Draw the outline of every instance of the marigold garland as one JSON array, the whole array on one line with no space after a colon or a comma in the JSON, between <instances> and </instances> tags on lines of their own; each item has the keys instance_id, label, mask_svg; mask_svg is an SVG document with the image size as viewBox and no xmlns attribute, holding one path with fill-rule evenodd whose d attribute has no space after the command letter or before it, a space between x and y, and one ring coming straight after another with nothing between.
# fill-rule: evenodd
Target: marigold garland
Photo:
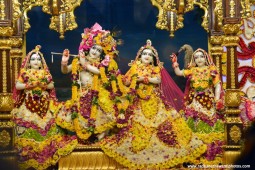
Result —
<instances>
[{"instance_id":1,"label":"marigold garland","mask_svg":"<svg viewBox=\"0 0 255 170\"><path fill-rule=\"evenodd\" d=\"M74 119L74 125L76 133L78 137L85 140L89 138L92 134L92 132L88 131L86 127L86 129L81 127L79 122L79 118L83 119L82 118L83 117L79 117L78 119L78 117ZM87 123L87 120L84 119L82 120Z\"/></svg>"},{"instance_id":2,"label":"marigold garland","mask_svg":"<svg viewBox=\"0 0 255 170\"><path fill-rule=\"evenodd\" d=\"M130 86L128 87L124 85L122 79L122 75L118 75L117 77L117 81L119 88L123 95L123 96L130 92L132 90L130 89L135 89L137 80L137 77L134 77L133 75Z\"/></svg>"},{"instance_id":3,"label":"marigold garland","mask_svg":"<svg viewBox=\"0 0 255 170\"><path fill-rule=\"evenodd\" d=\"M138 94L140 98L144 99L148 99L150 97L153 90L153 86L154 88L153 84L148 84L150 85L141 84L140 82L139 87L137 90L137 94Z\"/></svg>"},{"instance_id":4,"label":"marigold garland","mask_svg":"<svg viewBox=\"0 0 255 170\"><path fill-rule=\"evenodd\" d=\"M72 62L72 75L79 76L77 75L78 69L78 58L74 58ZM78 91L78 87L76 85L72 85L72 98L75 102L76 101L78 97L78 93L77 95Z\"/></svg>"},{"instance_id":5,"label":"marigold garland","mask_svg":"<svg viewBox=\"0 0 255 170\"><path fill-rule=\"evenodd\" d=\"M98 91L98 75L94 74L93 79L92 91L93 90Z\"/></svg>"},{"instance_id":6,"label":"marigold garland","mask_svg":"<svg viewBox=\"0 0 255 170\"><path fill-rule=\"evenodd\" d=\"M112 80L111 82L112 90L115 94L116 93L118 89L117 90L117 85L116 80Z\"/></svg>"},{"instance_id":7,"label":"marigold garland","mask_svg":"<svg viewBox=\"0 0 255 170\"><path fill-rule=\"evenodd\" d=\"M107 83L108 81L107 77L105 73L105 67L101 67L99 68L101 79L101 80L103 83Z\"/></svg>"},{"instance_id":8,"label":"marigold garland","mask_svg":"<svg viewBox=\"0 0 255 170\"><path fill-rule=\"evenodd\" d=\"M109 113L114 113L114 107L113 109L114 103L111 99L110 101L110 92L105 89L106 88L101 87L98 95L98 103L100 107L101 107L104 112Z\"/></svg>"},{"instance_id":9,"label":"marigold garland","mask_svg":"<svg viewBox=\"0 0 255 170\"><path fill-rule=\"evenodd\" d=\"M154 117L158 112L158 99L153 95L152 94L148 100L141 100L141 108L143 113L145 117L149 119Z\"/></svg>"}]
</instances>

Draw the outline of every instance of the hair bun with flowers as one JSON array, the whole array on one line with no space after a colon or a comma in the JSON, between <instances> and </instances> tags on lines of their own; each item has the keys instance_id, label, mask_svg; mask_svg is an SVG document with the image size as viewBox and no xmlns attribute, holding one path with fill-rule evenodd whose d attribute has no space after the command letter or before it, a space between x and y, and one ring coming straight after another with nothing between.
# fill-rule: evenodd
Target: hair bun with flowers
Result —
<instances>
[{"instance_id":1,"label":"hair bun with flowers","mask_svg":"<svg viewBox=\"0 0 255 170\"><path fill-rule=\"evenodd\" d=\"M96 23L90 28L86 28L84 29L84 33L82 33L82 40L79 47L79 50L88 51L92 46L96 44L101 46L105 54L113 57L118 54L118 51L116 49L117 43L116 41L112 36L109 30L103 30L101 26L97 23Z\"/></svg>"}]
</instances>

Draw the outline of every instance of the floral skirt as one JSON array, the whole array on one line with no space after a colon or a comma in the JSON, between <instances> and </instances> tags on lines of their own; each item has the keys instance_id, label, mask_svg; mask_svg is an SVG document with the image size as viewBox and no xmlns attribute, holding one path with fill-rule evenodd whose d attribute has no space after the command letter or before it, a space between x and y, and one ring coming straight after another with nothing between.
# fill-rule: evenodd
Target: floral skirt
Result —
<instances>
[{"instance_id":1,"label":"floral skirt","mask_svg":"<svg viewBox=\"0 0 255 170\"><path fill-rule=\"evenodd\" d=\"M50 104L48 112L43 117L32 112L26 108L25 104L23 104L18 108L13 109L12 113L14 118L13 119L16 125L17 136L15 140L15 146L18 151L20 167L22 169L26 169L30 167L37 169L46 169L50 166L56 164L61 157L71 153L78 143L76 137L67 135L62 131L62 129L56 126L54 116L51 112L53 109Z\"/></svg>"},{"instance_id":2,"label":"floral skirt","mask_svg":"<svg viewBox=\"0 0 255 170\"><path fill-rule=\"evenodd\" d=\"M199 139L203 141L203 143L207 145L207 150L205 154L201 157L197 163L201 163L209 165L216 164L222 164L223 162L222 156L223 152L224 138L224 128L223 115L219 115L214 111L213 113L208 111L207 113L202 109L193 108L192 105L185 109L185 115L187 119L186 121L188 125L196 135Z\"/></svg>"},{"instance_id":3,"label":"floral skirt","mask_svg":"<svg viewBox=\"0 0 255 170\"><path fill-rule=\"evenodd\" d=\"M159 115L155 115L155 119L147 119L141 115L141 112L134 116L131 124L125 128L121 129L119 133L111 137L103 139L100 144L103 150L107 155L111 157L124 166L132 169L153 168L168 168L176 166L185 162L193 162L201 155L206 151L207 147L203 143L203 142L196 137L188 127L183 118L164 117L170 114L165 114L159 111ZM161 120L157 119L161 116Z\"/></svg>"}]
</instances>

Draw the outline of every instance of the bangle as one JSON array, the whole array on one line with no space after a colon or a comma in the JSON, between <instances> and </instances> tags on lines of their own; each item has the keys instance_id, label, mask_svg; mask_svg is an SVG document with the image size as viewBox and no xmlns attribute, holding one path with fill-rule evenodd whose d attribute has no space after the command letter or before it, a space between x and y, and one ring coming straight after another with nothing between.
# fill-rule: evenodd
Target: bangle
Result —
<instances>
[{"instance_id":1,"label":"bangle","mask_svg":"<svg viewBox=\"0 0 255 170\"><path fill-rule=\"evenodd\" d=\"M146 84L150 83L149 82L149 78L148 77L144 77L143 83L144 82Z\"/></svg>"},{"instance_id":2,"label":"bangle","mask_svg":"<svg viewBox=\"0 0 255 170\"><path fill-rule=\"evenodd\" d=\"M180 66L179 65L177 62L176 63L175 61L172 65L172 66L174 69Z\"/></svg>"}]
</instances>

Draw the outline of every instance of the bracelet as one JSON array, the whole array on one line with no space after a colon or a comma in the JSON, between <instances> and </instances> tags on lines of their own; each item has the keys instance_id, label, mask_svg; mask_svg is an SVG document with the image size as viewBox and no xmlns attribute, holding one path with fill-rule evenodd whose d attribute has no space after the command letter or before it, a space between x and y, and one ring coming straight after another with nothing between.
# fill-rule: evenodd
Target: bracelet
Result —
<instances>
[{"instance_id":1,"label":"bracelet","mask_svg":"<svg viewBox=\"0 0 255 170\"><path fill-rule=\"evenodd\" d=\"M29 89L31 87L27 82L25 85L25 89Z\"/></svg>"},{"instance_id":2,"label":"bracelet","mask_svg":"<svg viewBox=\"0 0 255 170\"><path fill-rule=\"evenodd\" d=\"M150 83L149 82L149 78L148 77L144 77L143 83L144 82L146 84Z\"/></svg>"},{"instance_id":3,"label":"bracelet","mask_svg":"<svg viewBox=\"0 0 255 170\"><path fill-rule=\"evenodd\" d=\"M180 66L179 65L177 62L176 63L175 61L172 65L172 66L174 69Z\"/></svg>"}]
</instances>

